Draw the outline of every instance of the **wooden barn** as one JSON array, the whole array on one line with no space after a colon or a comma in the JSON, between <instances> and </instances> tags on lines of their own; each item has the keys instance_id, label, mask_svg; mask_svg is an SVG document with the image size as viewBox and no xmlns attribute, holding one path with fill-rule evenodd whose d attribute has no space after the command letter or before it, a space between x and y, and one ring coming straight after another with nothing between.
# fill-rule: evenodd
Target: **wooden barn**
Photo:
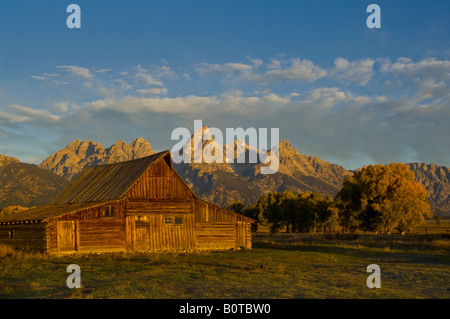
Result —
<instances>
[{"instance_id":1,"label":"wooden barn","mask_svg":"<svg viewBox=\"0 0 450 319\"><path fill-rule=\"evenodd\" d=\"M100 165L84 169L71 184L48 205L15 214L0 217L0 244L41 250L50 254L61 254L124 251L166 251L215 250L251 247L251 224L254 220L200 199L192 191L173 168L170 152L166 151L143 158L114 164Z\"/></svg>"}]
</instances>

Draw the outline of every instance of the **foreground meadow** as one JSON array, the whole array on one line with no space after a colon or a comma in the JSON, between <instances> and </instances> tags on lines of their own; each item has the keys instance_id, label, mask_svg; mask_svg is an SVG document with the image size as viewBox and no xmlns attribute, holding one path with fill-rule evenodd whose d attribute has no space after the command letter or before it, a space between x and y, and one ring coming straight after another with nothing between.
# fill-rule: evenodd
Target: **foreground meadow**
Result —
<instances>
[{"instance_id":1,"label":"foreground meadow","mask_svg":"<svg viewBox=\"0 0 450 319\"><path fill-rule=\"evenodd\" d=\"M289 234L270 234L258 233L253 235L254 249L248 250L183 253L113 253L52 257L35 253L17 252L3 247L0 251L0 298L133 298L172 299L187 298L192 299L265 298L269 299L312 298L409 298L444 299L450 297L450 239L447 235L431 236L412 235L408 236L374 236L364 235L327 238L323 235ZM367 274L366 269L369 264L378 264L381 268L381 289L369 289L366 285ZM67 274L66 269L69 264L78 264L81 269L81 289L69 289L66 285Z\"/></svg>"}]
</instances>

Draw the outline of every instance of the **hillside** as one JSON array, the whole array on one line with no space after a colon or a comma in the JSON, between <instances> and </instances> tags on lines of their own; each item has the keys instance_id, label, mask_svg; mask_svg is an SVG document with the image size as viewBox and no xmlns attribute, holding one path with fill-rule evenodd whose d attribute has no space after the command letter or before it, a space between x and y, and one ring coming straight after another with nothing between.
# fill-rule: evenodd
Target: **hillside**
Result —
<instances>
[{"instance_id":1,"label":"hillside","mask_svg":"<svg viewBox=\"0 0 450 319\"><path fill-rule=\"evenodd\" d=\"M22 163L15 158L0 155L0 209L12 205L18 205L26 207L45 205L50 201L69 184L65 179L49 171L30 164Z\"/></svg>"},{"instance_id":2,"label":"hillside","mask_svg":"<svg viewBox=\"0 0 450 319\"><path fill-rule=\"evenodd\" d=\"M450 215L450 173L449 168L433 164L417 163L411 163L409 164L410 169L414 172L416 181L419 181L427 190L430 195L429 200L434 212L445 215Z\"/></svg>"}]
</instances>

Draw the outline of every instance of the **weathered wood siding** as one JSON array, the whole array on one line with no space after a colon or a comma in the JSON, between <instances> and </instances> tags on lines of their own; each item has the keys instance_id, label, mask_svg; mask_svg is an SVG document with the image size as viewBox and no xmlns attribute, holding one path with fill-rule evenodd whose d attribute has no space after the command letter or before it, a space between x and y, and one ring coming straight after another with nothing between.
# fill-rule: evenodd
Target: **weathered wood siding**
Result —
<instances>
[{"instance_id":1,"label":"weathered wood siding","mask_svg":"<svg viewBox=\"0 0 450 319\"><path fill-rule=\"evenodd\" d=\"M110 219L98 220L81 220L77 221L78 237L78 252L84 252L119 251L126 251L125 220L123 219Z\"/></svg>"},{"instance_id":2,"label":"weathered wood siding","mask_svg":"<svg viewBox=\"0 0 450 319\"><path fill-rule=\"evenodd\" d=\"M46 247L46 223L25 223L23 224L16 224L4 225L0 226L0 244L8 245L13 247L20 248L28 248L41 251L45 251ZM13 238L10 238L11 234L10 232L13 232Z\"/></svg>"},{"instance_id":3,"label":"weathered wood siding","mask_svg":"<svg viewBox=\"0 0 450 319\"><path fill-rule=\"evenodd\" d=\"M127 210L128 214L137 214L160 213L168 213L166 212L175 213L192 213L192 201L161 201L139 200L129 200L127 204Z\"/></svg>"},{"instance_id":4,"label":"weathered wood siding","mask_svg":"<svg viewBox=\"0 0 450 319\"><path fill-rule=\"evenodd\" d=\"M194 202L194 211L195 217L197 222L229 222L246 221L245 217L213 204L197 199Z\"/></svg>"},{"instance_id":5,"label":"weathered wood siding","mask_svg":"<svg viewBox=\"0 0 450 319\"><path fill-rule=\"evenodd\" d=\"M192 195L189 189L182 180L167 163L165 160L161 160L144 173L135 185L131 189L127 195L129 199L171 200L184 199L188 198Z\"/></svg>"},{"instance_id":6,"label":"weathered wood siding","mask_svg":"<svg viewBox=\"0 0 450 319\"><path fill-rule=\"evenodd\" d=\"M210 203L205 202L201 200L195 200L194 205L194 212L196 224L196 242L198 249L222 249L244 247L251 248L251 223L245 217ZM216 243L221 241L221 243Z\"/></svg>"},{"instance_id":7,"label":"weathered wood siding","mask_svg":"<svg viewBox=\"0 0 450 319\"><path fill-rule=\"evenodd\" d=\"M78 229L77 221L57 221L57 230L58 252L74 252L78 250Z\"/></svg>"},{"instance_id":8,"label":"weathered wood siding","mask_svg":"<svg viewBox=\"0 0 450 319\"><path fill-rule=\"evenodd\" d=\"M148 214L141 214L128 216L126 220L127 232L127 249L134 251L146 250L151 251L165 251L192 250L194 246L193 214L168 213ZM181 224L175 224L175 218L181 220ZM165 224L166 218L171 220L170 224Z\"/></svg>"},{"instance_id":9,"label":"weathered wood siding","mask_svg":"<svg viewBox=\"0 0 450 319\"><path fill-rule=\"evenodd\" d=\"M195 248L199 250L204 250L227 249L236 248L236 228L235 223L229 222L201 222L195 224Z\"/></svg>"},{"instance_id":10,"label":"weathered wood siding","mask_svg":"<svg viewBox=\"0 0 450 319\"><path fill-rule=\"evenodd\" d=\"M79 211L54 218L48 221L46 229L47 252L52 254L81 252L126 251L126 231L125 216L125 201L121 200L115 202L102 204ZM110 217L109 213L112 210L108 207L113 207L114 216Z\"/></svg>"},{"instance_id":11,"label":"weathered wood siding","mask_svg":"<svg viewBox=\"0 0 450 319\"><path fill-rule=\"evenodd\" d=\"M252 247L251 234L251 223L245 222L237 222L236 225L236 246L239 247L251 248Z\"/></svg>"}]
</instances>

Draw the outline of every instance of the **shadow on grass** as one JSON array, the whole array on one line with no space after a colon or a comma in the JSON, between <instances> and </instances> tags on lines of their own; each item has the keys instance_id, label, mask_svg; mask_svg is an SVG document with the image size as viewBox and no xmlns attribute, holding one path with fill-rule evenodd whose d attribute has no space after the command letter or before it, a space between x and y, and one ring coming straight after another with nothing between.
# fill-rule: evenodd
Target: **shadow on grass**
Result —
<instances>
[{"instance_id":1,"label":"shadow on grass","mask_svg":"<svg viewBox=\"0 0 450 319\"><path fill-rule=\"evenodd\" d=\"M409 235L411 236L379 235L367 235L337 236L331 239L327 239L323 235L317 234L257 234L253 240L253 249L296 251L322 253L352 257L373 258L384 260L391 260L404 261L410 263L424 263L441 264L446 266L450 266L450 237L446 235L427 236Z\"/></svg>"}]
</instances>

